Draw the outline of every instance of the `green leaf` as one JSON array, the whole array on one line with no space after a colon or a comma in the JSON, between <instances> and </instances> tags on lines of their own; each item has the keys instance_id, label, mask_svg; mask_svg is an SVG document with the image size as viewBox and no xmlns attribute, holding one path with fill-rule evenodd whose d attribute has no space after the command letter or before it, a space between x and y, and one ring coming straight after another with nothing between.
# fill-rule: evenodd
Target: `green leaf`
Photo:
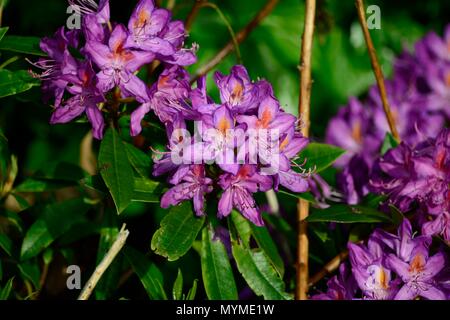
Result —
<instances>
[{"instance_id":1,"label":"green leaf","mask_svg":"<svg viewBox=\"0 0 450 320\"><path fill-rule=\"evenodd\" d=\"M128 158L133 167L136 171L142 178L146 178L150 177L151 173L151 159L149 155L132 145L128 143L124 143L127 151Z\"/></svg>"},{"instance_id":2,"label":"green leaf","mask_svg":"<svg viewBox=\"0 0 450 320\"><path fill-rule=\"evenodd\" d=\"M249 246L250 238L252 234L252 230L249 223L248 222L240 213L235 210L233 210L231 214L231 217L234 225L244 246Z\"/></svg>"},{"instance_id":3,"label":"green leaf","mask_svg":"<svg viewBox=\"0 0 450 320\"><path fill-rule=\"evenodd\" d=\"M18 212L21 212L31 207L32 206L25 198L20 195L14 193L10 194L15 198L18 204L20 211Z\"/></svg>"},{"instance_id":4,"label":"green leaf","mask_svg":"<svg viewBox=\"0 0 450 320\"><path fill-rule=\"evenodd\" d=\"M315 203L316 201L316 200L313 195L309 192L299 193L292 193L292 192L281 189L279 189L278 193L287 195L291 197L293 197L297 199L302 199L307 201L311 203Z\"/></svg>"},{"instance_id":5,"label":"green leaf","mask_svg":"<svg viewBox=\"0 0 450 320\"><path fill-rule=\"evenodd\" d=\"M399 143L397 141L392 135L391 133L387 132L383 141L380 152L381 154L382 155L383 155L389 150L398 146Z\"/></svg>"},{"instance_id":6,"label":"green leaf","mask_svg":"<svg viewBox=\"0 0 450 320\"><path fill-rule=\"evenodd\" d=\"M294 161L300 165L306 170L314 170L315 173L318 173L324 170L330 166L342 155L346 152L346 151L338 147L326 144L313 142L307 145L299 154L299 158ZM303 165L301 164L306 163Z\"/></svg>"},{"instance_id":7,"label":"green leaf","mask_svg":"<svg viewBox=\"0 0 450 320\"><path fill-rule=\"evenodd\" d=\"M393 222L396 226L398 226L402 223L405 218L404 214L394 205L392 204L390 204L388 205L390 210Z\"/></svg>"},{"instance_id":8,"label":"green leaf","mask_svg":"<svg viewBox=\"0 0 450 320\"><path fill-rule=\"evenodd\" d=\"M41 56L46 56L46 54L41 50L39 45L41 39L37 37L23 36L18 36L10 35L3 38L0 43L0 50L9 51L27 54Z\"/></svg>"},{"instance_id":9,"label":"green leaf","mask_svg":"<svg viewBox=\"0 0 450 320\"><path fill-rule=\"evenodd\" d=\"M253 235L258 245L263 251L267 256L278 273L281 278L284 276L284 272L285 270L283 261L278 251L278 249L273 240L266 227L259 227L253 224L254 223L249 223L251 227Z\"/></svg>"},{"instance_id":10,"label":"green leaf","mask_svg":"<svg viewBox=\"0 0 450 320\"><path fill-rule=\"evenodd\" d=\"M12 241L9 238L6 234L0 233L0 248L1 248L10 256L12 255L13 245Z\"/></svg>"},{"instance_id":11,"label":"green leaf","mask_svg":"<svg viewBox=\"0 0 450 320\"><path fill-rule=\"evenodd\" d=\"M173 300L181 300L182 296L183 282L183 277L182 273L180 269L178 269L178 274L173 286L172 293Z\"/></svg>"},{"instance_id":12,"label":"green leaf","mask_svg":"<svg viewBox=\"0 0 450 320\"><path fill-rule=\"evenodd\" d=\"M161 222L161 226L155 233L152 238L151 244L151 248L156 253L165 257L170 261L174 261L181 257L189 250L202 227L205 219L204 217L196 217L192 211L190 202L185 202L180 205L173 207Z\"/></svg>"},{"instance_id":13,"label":"green leaf","mask_svg":"<svg viewBox=\"0 0 450 320\"><path fill-rule=\"evenodd\" d=\"M67 232L75 225L81 223L86 220L83 216L90 207L84 203L82 199L75 199L49 205L45 207L43 213L33 224L28 230L23 241L21 251L21 260L25 260L35 256L50 245L54 240Z\"/></svg>"},{"instance_id":14,"label":"green leaf","mask_svg":"<svg viewBox=\"0 0 450 320\"><path fill-rule=\"evenodd\" d=\"M155 203L159 203L160 199L161 190L162 188L160 183L146 178L134 178L134 189L132 199L132 201L137 202Z\"/></svg>"},{"instance_id":15,"label":"green leaf","mask_svg":"<svg viewBox=\"0 0 450 320\"><path fill-rule=\"evenodd\" d=\"M130 163L128 159L124 144L114 128L109 128L106 133L101 143L99 157L99 166L101 175L112 196L117 209L118 215L132 202L134 184L133 171Z\"/></svg>"},{"instance_id":16,"label":"green leaf","mask_svg":"<svg viewBox=\"0 0 450 320\"><path fill-rule=\"evenodd\" d=\"M259 227L250 222L237 212L234 209L232 212L232 219L244 246L249 248L249 241L251 236L254 238L258 245L268 257L278 273L282 278L284 274L284 263L281 257L278 252L278 250L269 233L266 227Z\"/></svg>"},{"instance_id":17,"label":"green leaf","mask_svg":"<svg viewBox=\"0 0 450 320\"><path fill-rule=\"evenodd\" d=\"M193 284L191 288L188 292L185 300L194 300L196 295L198 283L198 279L194 279Z\"/></svg>"},{"instance_id":18,"label":"green leaf","mask_svg":"<svg viewBox=\"0 0 450 320\"><path fill-rule=\"evenodd\" d=\"M52 191L67 187L76 185L76 183L67 181L49 180L44 180L46 179L40 180L41 179L28 178L14 189L15 192L36 193Z\"/></svg>"},{"instance_id":19,"label":"green leaf","mask_svg":"<svg viewBox=\"0 0 450 320\"><path fill-rule=\"evenodd\" d=\"M13 283L14 277L11 277L6 284L0 291L0 300L7 300L9 297L12 290Z\"/></svg>"},{"instance_id":20,"label":"green leaf","mask_svg":"<svg viewBox=\"0 0 450 320\"><path fill-rule=\"evenodd\" d=\"M0 98L8 96L17 94L28 90L35 86L40 86L40 81L32 77L28 72L23 70L13 71L8 70L4 69L0 69Z\"/></svg>"},{"instance_id":21,"label":"green leaf","mask_svg":"<svg viewBox=\"0 0 450 320\"><path fill-rule=\"evenodd\" d=\"M285 292L285 285L282 279L280 278L267 257L260 249L250 249L236 243L232 243L232 252L236 262L239 271L242 275L249 286L255 294L269 300L291 300L292 296Z\"/></svg>"},{"instance_id":22,"label":"green leaf","mask_svg":"<svg viewBox=\"0 0 450 320\"><path fill-rule=\"evenodd\" d=\"M391 222L389 216L372 208L357 205L353 206L341 204L337 204L325 209L319 209L313 210L306 220L309 222L326 222L349 223L368 223L387 222Z\"/></svg>"},{"instance_id":23,"label":"green leaf","mask_svg":"<svg viewBox=\"0 0 450 320\"><path fill-rule=\"evenodd\" d=\"M214 239L214 233L210 226L203 228L202 235L201 260L202 276L207 296L211 300L238 300L238 295L237 289L227 252L223 243L218 239Z\"/></svg>"},{"instance_id":24,"label":"green leaf","mask_svg":"<svg viewBox=\"0 0 450 320\"><path fill-rule=\"evenodd\" d=\"M36 260L37 259L31 259L18 264L17 266L20 272L22 278L29 280L33 285L36 290L40 287L40 271L39 266Z\"/></svg>"},{"instance_id":25,"label":"green leaf","mask_svg":"<svg viewBox=\"0 0 450 320\"><path fill-rule=\"evenodd\" d=\"M123 252L124 252L126 258L130 264L134 271L138 276L146 291L150 299L159 300L168 300L163 288L163 276L160 270L152 263L142 254L138 251L131 247L127 246Z\"/></svg>"},{"instance_id":26,"label":"green leaf","mask_svg":"<svg viewBox=\"0 0 450 320\"><path fill-rule=\"evenodd\" d=\"M0 28L0 43L1 41L7 32L9 28L10 27L4 27Z\"/></svg>"},{"instance_id":27,"label":"green leaf","mask_svg":"<svg viewBox=\"0 0 450 320\"><path fill-rule=\"evenodd\" d=\"M119 233L117 214L115 213L113 209L106 209L103 221L103 224L100 229L100 235L99 244L97 252L97 260L96 264L98 265L104 257L116 239ZM120 276L122 261L122 255L119 254L105 272L95 288L95 296L97 300L105 300L110 298L117 287Z\"/></svg>"}]
</instances>

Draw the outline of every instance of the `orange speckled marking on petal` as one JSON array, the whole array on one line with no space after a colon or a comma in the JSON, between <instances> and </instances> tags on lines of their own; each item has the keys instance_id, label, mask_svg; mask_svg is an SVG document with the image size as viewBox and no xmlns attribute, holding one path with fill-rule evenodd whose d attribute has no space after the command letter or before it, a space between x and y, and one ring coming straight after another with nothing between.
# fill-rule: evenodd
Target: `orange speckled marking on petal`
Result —
<instances>
[{"instance_id":1,"label":"orange speckled marking on petal","mask_svg":"<svg viewBox=\"0 0 450 320\"><path fill-rule=\"evenodd\" d=\"M388 277L384 268L380 268L379 277L379 282L380 284L383 289L387 289L389 286L388 281Z\"/></svg>"},{"instance_id":2,"label":"orange speckled marking on petal","mask_svg":"<svg viewBox=\"0 0 450 320\"><path fill-rule=\"evenodd\" d=\"M237 83L233 88L231 95L231 97L233 101L240 100L243 94L243 86L239 83Z\"/></svg>"},{"instance_id":3,"label":"orange speckled marking on petal","mask_svg":"<svg viewBox=\"0 0 450 320\"><path fill-rule=\"evenodd\" d=\"M361 123L360 121L356 121L353 126L352 129L352 137L358 144L362 143L362 138L363 140L362 133Z\"/></svg>"},{"instance_id":4,"label":"orange speckled marking on petal","mask_svg":"<svg viewBox=\"0 0 450 320\"><path fill-rule=\"evenodd\" d=\"M412 272L418 273L423 271L425 267L425 260L423 256L419 254L417 254L411 261L409 271Z\"/></svg>"},{"instance_id":5,"label":"orange speckled marking on petal","mask_svg":"<svg viewBox=\"0 0 450 320\"><path fill-rule=\"evenodd\" d=\"M283 151L287 145L289 141L289 137L287 136L281 143L279 149L281 151Z\"/></svg>"},{"instance_id":6,"label":"orange speckled marking on petal","mask_svg":"<svg viewBox=\"0 0 450 320\"><path fill-rule=\"evenodd\" d=\"M134 28L141 28L147 24L150 20L151 15L150 12L145 9L141 9L138 14L138 16L137 20L135 20L134 24Z\"/></svg>"},{"instance_id":7,"label":"orange speckled marking on petal","mask_svg":"<svg viewBox=\"0 0 450 320\"><path fill-rule=\"evenodd\" d=\"M271 111L269 107L265 106L267 107L265 107L260 120L258 120L258 127L265 128L267 128L272 120L273 120L273 116Z\"/></svg>"},{"instance_id":8,"label":"orange speckled marking on petal","mask_svg":"<svg viewBox=\"0 0 450 320\"><path fill-rule=\"evenodd\" d=\"M224 134L225 134L227 130L231 128L231 124L228 119L225 116L220 119L218 124L217 129Z\"/></svg>"}]
</instances>

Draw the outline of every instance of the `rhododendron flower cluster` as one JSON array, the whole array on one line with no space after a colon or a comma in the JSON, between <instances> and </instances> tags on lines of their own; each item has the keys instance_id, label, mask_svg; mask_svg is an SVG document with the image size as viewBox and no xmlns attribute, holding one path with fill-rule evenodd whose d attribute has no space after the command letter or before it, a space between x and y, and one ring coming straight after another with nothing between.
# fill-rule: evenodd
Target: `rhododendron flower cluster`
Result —
<instances>
[{"instance_id":1,"label":"rhododendron flower cluster","mask_svg":"<svg viewBox=\"0 0 450 320\"><path fill-rule=\"evenodd\" d=\"M328 292L316 295L313 299L414 299L418 297L429 299L450 299L448 258L441 249L431 255L432 236L440 236L448 246L450 242L449 187L450 177L450 131L444 128L449 121L450 99L450 50L450 26L448 26L442 39L432 32L416 43L414 55L406 51L395 62L393 79L386 82L388 97L402 142L381 156L381 147L389 130L377 88L373 86L364 105L354 97L329 123L326 138L328 142L345 148L348 152L336 162L336 166L342 169L338 176L338 183L347 203L356 204L370 192L388 197L382 208L388 209L388 204L393 205L408 217L421 232L414 237L410 221L405 218L396 236L379 230L372 233L366 245L349 243L350 267L346 264L340 265L340 274L328 281Z\"/></svg>"},{"instance_id":2,"label":"rhododendron flower cluster","mask_svg":"<svg viewBox=\"0 0 450 320\"><path fill-rule=\"evenodd\" d=\"M446 28L443 39L434 33L429 34L415 44L415 53L405 52L395 60L392 80L385 80L388 99L402 141L413 147L429 137L435 138L441 128L449 121L450 99L450 53L448 49L450 44L450 25ZM326 134L326 142L345 148L348 152L336 162L336 166L342 168L342 172L338 177L338 184L348 203L356 205L369 191L369 182L371 169L375 161L379 156L383 141L389 129L377 87L373 86L369 91L368 99L363 103L355 98L351 98L348 105L340 110L338 114L329 122Z\"/></svg>"},{"instance_id":3,"label":"rhododendron flower cluster","mask_svg":"<svg viewBox=\"0 0 450 320\"><path fill-rule=\"evenodd\" d=\"M450 176L450 129L445 129L434 139L429 139L413 148L404 143L389 151L375 163L371 183L375 192L388 194L390 201L404 213L417 208L418 214L417 220L422 227L422 234L427 235L440 235L450 244L450 192L449 188Z\"/></svg>"},{"instance_id":4,"label":"rhododendron flower cluster","mask_svg":"<svg viewBox=\"0 0 450 320\"><path fill-rule=\"evenodd\" d=\"M409 221L405 219L400 226L396 235L380 230L375 230L366 244L359 244L349 243L348 247L350 258L350 264L341 264L339 275L335 276L328 281L328 288L326 292L315 295L311 299L326 300L344 300L359 299L382 300L392 299L399 300L412 300L419 297L432 300L444 300L450 298L448 256L440 249L433 253L431 247L432 237L424 235L414 235Z\"/></svg>"},{"instance_id":5,"label":"rhododendron flower cluster","mask_svg":"<svg viewBox=\"0 0 450 320\"><path fill-rule=\"evenodd\" d=\"M103 104L112 96L116 99L130 97L142 102L146 98L147 85L135 74L141 67L155 60L163 62L167 68L176 65L187 66L197 61L193 49L186 49L182 47L186 35L182 21L171 21L170 11L155 8L154 0L141 0L135 8L129 20L128 27L121 24L110 21L109 1L103 0L97 5L94 1L72 1L71 5L76 7L76 12L82 13L82 30L66 31L62 26L52 38L44 38L39 46L48 56L33 64L42 70L42 74L35 75L43 80L42 85L47 99L54 99L54 111L50 123L67 123L85 113L93 128L93 137L102 140L104 128ZM75 58L72 54L73 50L77 50L83 59Z\"/></svg>"},{"instance_id":6,"label":"rhododendron flower cluster","mask_svg":"<svg viewBox=\"0 0 450 320\"><path fill-rule=\"evenodd\" d=\"M169 181L173 186L162 196L161 205L164 209L171 205L176 205L185 200L193 199L196 215L205 214L204 196L216 189L222 190L217 211L218 217L226 217L235 208L256 225L263 225L260 211L253 197L253 193L273 189L278 190L279 184L295 192L305 192L308 188L308 173L301 170L294 171L292 161L308 142L297 129L297 117L283 111L274 95L270 84L263 80L252 82L243 66L234 66L229 75L215 73L215 81L220 93L220 103L216 103L207 95L204 76L198 80L197 88L191 90L187 73L176 66L162 73L159 79L149 91L148 99L131 116L131 132L137 135L141 130L141 121L147 112L153 111L166 126L169 140L168 149L154 164L154 175L169 174ZM195 132L188 131L189 123L195 123Z\"/></svg>"},{"instance_id":7,"label":"rhododendron flower cluster","mask_svg":"<svg viewBox=\"0 0 450 320\"><path fill-rule=\"evenodd\" d=\"M295 192L306 192L310 183L318 189L323 184L319 177L308 182L309 174L296 165L297 171L292 170L292 161L308 142L297 129L297 118L283 111L273 93L271 85L265 80L252 82L243 66L233 66L230 75L215 73L215 81L220 93L220 103L214 102L206 93L206 77L199 78L196 89L191 89L190 76L183 67L195 63L194 49L183 49L183 43L186 36L183 23L179 21L172 21L169 10L155 8L153 0L141 0L134 9L127 26L110 21L109 1L101 1L98 6L92 1L71 2L83 16L82 30L66 32L63 27L51 38L44 39L41 43L41 49L50 57L39 61L34 65L44 70L40 76L46 95L55 99L55 108L50 123L66 123L85 113L93 128L93 136L98 139L102 138L105 125L104 115L108 115L111 110L102 110L125 98L133 98L140 105L131 114L130 133L133 137L141 133L143 119L151 110L165 126L169 140L168 152L155 162L154 175L169 174L169 181L173 186L162 197L160 205L164 208L192 198L196 215L205 214L205 194L213 192L214 187L222 189L217 212L218 217L228 216L234 207L258 226L263 224L260 212L253 197L253 193L283 186ZM158 61L163 64L163 69L156 82L148 85L136 75L140 68L154 61ZM76 59L70 54L73 49L78 50L84 60ZM192 122L197 129L191 135L187 130Z\"/></svg>"}]
</instances>

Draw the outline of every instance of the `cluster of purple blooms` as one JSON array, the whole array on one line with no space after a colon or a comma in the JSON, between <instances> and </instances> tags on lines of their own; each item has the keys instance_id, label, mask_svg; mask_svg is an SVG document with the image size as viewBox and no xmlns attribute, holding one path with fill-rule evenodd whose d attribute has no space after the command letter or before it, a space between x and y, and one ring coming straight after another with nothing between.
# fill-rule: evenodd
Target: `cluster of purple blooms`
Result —
<instances>
[{"instance_id":1,"label":"cluster of purple blooms","mask_svg":"<svg viewBox=\"0 0 450 320\"><path fill-rule=\"evenodd\" d=\"M432 255L431 243L432 237L423 235L418 236L414 235L409 221L405 219L400 226L396 235L380 230L375 230L366 244L359 244L349 243L348 247L350 258L350 263L344 263L340 265L339 273L328 281L328 288L326 292L315 295L311 299L322 300L346 300L359 299L382 300L392 299L399 300L412 300L418 298L434 300L443 300L450 299L450 270L448 266L448 258L440 248Z\"/></svg>"},{"instance_id":2,"label":"cluster of purple blooms","mask_svg":"<svg viewBox=\"0 0 450 320\"><path fill-rule=\"evenodd\" d=\"M448 263L442 251L429 258L429 252L432 236L439 236L446 245L450 245L450 130L444 129L450 118L450 24L445 30L443 38L432 32L416 43L414 53L405 52L395 60L393 79L386 81L387 92L393 115L402 141L399 145L380 156L382 144L389 129L383 110L378 90L375 86L370 89L368 97L364 104L354 98L330 121L326 134L326 142L345 148L348 152L336 162L336 166L341 169L337 177L339 189L348 204L357 204L370 192L388 196L383 208L388 208L387 204L393 205L410 218L413 223L421 232L420 236L412 237L410 221L405 220L399 230L398 237L378 230L373 233L366 246L349 243L351 269L345 264L341 265L340 274L329 281L327 293L316 295L315 299L352 299L356 298L379 299L412 299L419 297L430 299L450 299L448 290L450 275Z\"/></svg>"},{"instance_id":3,"label":"cluster of purple blooms","mask_svg":"<svg viewBox=\"0 0 450 320\"><path fill-rule=\"evenodd\" d=\"M110 21L110 9L108 0L100 0L99 4L93 1L81 0L77 1L69 1L76 11L82 15L82 29L67 31L62 27L50 38L44 38L39 45L48 56L33 64L43 71L38 77L43 80L42 85L47 100L54 99L54 111L51 117L50 123L67 123L85 113L93 129L93 136L97 139L102 139L105 125L103 110L108 97L112 95L117 98L134 98L140 102L148 102L149 98L147 86L136 74L141 67L156 60L164 63L168 66L184 66L192 64L196 61L195 50L182 48L186 35L183 23L179 21L171 21L171 15L168 10L156 8L153 0L141 0L134 9L127 26ZM75 50L79 52L83 59L77 59L70 53Z\"/></svg>"},{"instance_id":4,"label":"cluster of purple blooms","mask_svg":"<svg viewBox=\"0 0 450 320\"><path fill-rule=\"evenodd\" d=\"M414 54L406 51L397 58L394 64L394 73L392 79L386 81L386 89L393 116L402 141L413 147L430 137L435 138L450 118L450 24L446 29L443 39L434 33L430 33L416 43ZM326 142L345 148L348 152L339 159L336 165L343 169L339 179L339 186L349 204L357 204L369 191L369 184L371 168L379 156L381 147L386 134L389 130L377 87L373 86L369 91L367 100L363 103L355 98L351 98L348 105L340 109L338 113L329 123L326 134Z\"/></svg>"},{"instance_id":5,"label":"cluster of purple blooms","mask_svg":"<svg viewBox=\"0 0 450 320\"><path fill-rule=\"evenodd\" d=\"M199 78L196 89L191 88L189 73L182 67L192 64L196 61L195 46L191 49L182 48L186 35L183 23L179 21L171 21L171 15L168 10L156 8L153 0L141 0L134 9L127 26L110 21L109 1L75 0L69 1L76 11L82 14L82 29L70 31L60 28L52 38L46 38L41 41L41 48L48 56L33 64L44 71L39 76L43 81L43 89L47 99L54 99L54 111L51 117L51 123L66 123L85 113L93 129L93 136L97 139L102 139L110 106L121 99L131 98L140 104L131 114L130 133L133 137L141 133L143 119L151 110L165 126L169 140L168 151L155 161L154 175L168 174L171 187L162 197L161 206L165 208L192 198L196 215L205 215L204 196L219 187L222 191L217 212L219 217L228 216L234 207L256 225L263 225L260 211L253 197L253 193L283 186L295 192L304 192L311 186L318 190L323 183L319 177L308 180L309 174L292 170L292 161L308 142L297 129L297 118L283 111L273 93L271 85L266 81L251 82L245 68L241 66L233 67L230 75L215 74L215 81L220 92L220 103L216 103L206 94L206 77ZM164 66L156 82L148 85L136 75L140 68L156 60ZM266 153L258 151L256 162L251 152L255 140L249 139L247 133L252 130L275 131L279 133L275 138L257 136L257 145L264 145ZM194 122L204 129L201 142L186 136L185 131ZM277 148L276 171L269 174L263 172L271 163L273 157L272 146ZM187 149L180 152L184 161L178 163L172 158L181 146ZM75 49L84 59L76 59L71 53ZM215 129L215 136L207 136L208 129ZM187 159L191 153L195 159Z\"/></svg>"},{"instance_id":6,"label":"cluster of purple blooms","mask_svg":"<svg viewBox=\"0 0 450 320\"><path fill-rule=\"evenodd\" d=\"M297 118L289 113L284 112L274 94L271 86L265 79L252 83L244 66L234 66L229 75L224 75L219 72L215 72L214 79L220 93L220 103L216 103L206 94L206 77L199 78L196 88L191 90L188 76L183 70L176 68L168 70L161 75L154 89L159 93L153 97L156 101L144 104L131 115L131 130L135 135L141 131L140 122L144 115L152 109L162 122L166 125L169 141L168 150L154 163L154 176L169 173L169 183L173 185L162 197L160 205L164 208L192 198L196 215L205 215L204 195L218 189L222 191L218 205L217 214L219 218L228 216L234 208L255 224L260 226L264 224L258 207L252 195L258 191L278 190L279 184L295 192L305 192L309 187L308 174L292 170L292 161L309 142L297 129ZM254 154L250 132L279 132L272 141L270 135L257 135L257 144L260 149ZM195 121L202 138L199 142L195 138L196 133L186 134L188 121ZM270 172L266 170L271 164L271 146L277 146L277 170ZM174 153L179 154L183 160L179 163L173 160ZM256 155L256 162L251 159Z\"/></svg>"}]
</instances>

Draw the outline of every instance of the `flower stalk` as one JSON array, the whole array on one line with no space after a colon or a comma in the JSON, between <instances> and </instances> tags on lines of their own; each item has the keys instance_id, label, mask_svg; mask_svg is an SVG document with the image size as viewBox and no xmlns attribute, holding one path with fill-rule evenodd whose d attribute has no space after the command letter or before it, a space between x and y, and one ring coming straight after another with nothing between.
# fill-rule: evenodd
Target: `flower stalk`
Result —
<instances>
[{"instance_id":1,"label":"flower stalk","mask_svg":"<svg viewBox=\"0 0 450 320\"><path fill-rule=\"evenodd\" d=\"M316 2L315 0L306 0L305 7L305 15L304 30L302 38L300 65L300 85L299 108L299 116L303 122L302 133L304 137L309 137L310 117L310 104L312 80L311 79L311 66L312 44L314 30L314 26ZM300 199L298 205L297 220L298 222L297 257L296 299L303 300L307 300L309 270L308 269L308 260L309 244L307 232L307 224L305 220L308 216L309 212L309 205L307 201Z\"/></svg>"}]
</instances>

